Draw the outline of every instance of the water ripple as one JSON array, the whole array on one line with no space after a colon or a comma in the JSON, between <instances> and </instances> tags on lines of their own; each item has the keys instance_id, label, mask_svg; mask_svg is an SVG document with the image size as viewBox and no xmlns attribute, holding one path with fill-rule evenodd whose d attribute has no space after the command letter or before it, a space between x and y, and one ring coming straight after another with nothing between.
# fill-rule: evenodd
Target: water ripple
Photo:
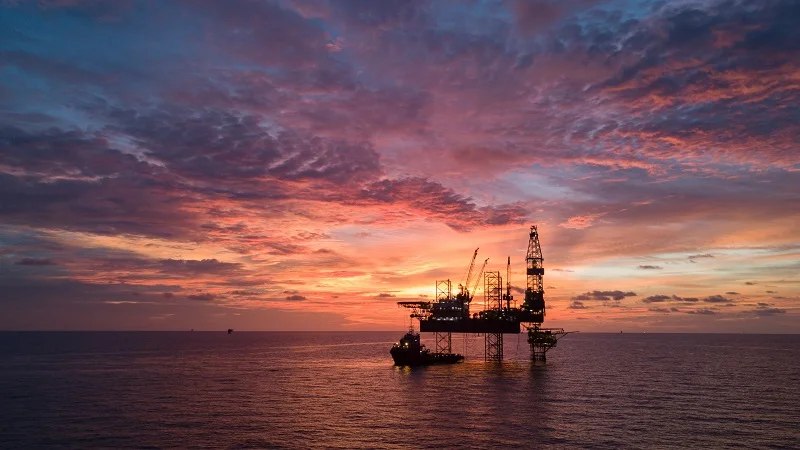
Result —
<instances>
[{"instance_id":1,"label":"water ripple","mask_svg":"<svg viewBox=\"0 0 800 450\"><path fill-rule=\"evenodd\" d=\"M393 367L387 349L398 333L194 333L0 333L0 447L134 448L523 448L800 447L797 407L800 403L800 336L733 335L618 335L584 334L566 337L545 364L528 362L527 347L513 336L506 337L506 362L498 367L482 362L483 341L453 337L455 351L466 351L468 358L463 364L409 369Z\"/></svg>"}]
</instances>

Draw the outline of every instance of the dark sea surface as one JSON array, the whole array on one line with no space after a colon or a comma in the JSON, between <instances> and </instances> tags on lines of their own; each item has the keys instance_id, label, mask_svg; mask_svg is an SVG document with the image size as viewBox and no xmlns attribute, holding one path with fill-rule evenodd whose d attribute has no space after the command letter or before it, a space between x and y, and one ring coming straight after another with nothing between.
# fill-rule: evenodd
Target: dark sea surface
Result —
<instances>
[{"instance_id":1,"label":"dark sea surface","mask_svg":"<svg viewBox=\"0 0 800 450\"><path fill-rule=\"evenodd\" d=\"M226 332L43 333L0 333L0 447L141 448L491 448L800 448L800 336L772 335L634 334L578 334L566 336L548 356L547 363L530 363L525 336L506 335L506 361L500 366L483 362L483 338L469 338L466 346L468 359L462 364L409 369L393 367L388 348L403 332L280 333ZM465 345L462 335L453 335L453 350L463 352Z\"/></svg>"}]
</instances>

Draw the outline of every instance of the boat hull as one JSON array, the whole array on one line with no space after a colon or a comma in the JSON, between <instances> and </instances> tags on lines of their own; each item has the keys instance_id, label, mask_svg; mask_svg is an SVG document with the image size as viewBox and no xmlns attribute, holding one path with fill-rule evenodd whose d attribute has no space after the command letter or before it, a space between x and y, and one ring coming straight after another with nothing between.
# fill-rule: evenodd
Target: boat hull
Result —
<instances>
[{"instance_id":1,"label":"boat hull","mask_svg":"<svg viewBox=\"0 0 800 450\"><path fill-rule=\"evenodd\" d=\"M394 348L390 352L396 366L417 366L443 364L452 364L460 362L464 360L463 355L450 353L441 353L419 352L406 351Z\"/></svg>"}]
</instances>

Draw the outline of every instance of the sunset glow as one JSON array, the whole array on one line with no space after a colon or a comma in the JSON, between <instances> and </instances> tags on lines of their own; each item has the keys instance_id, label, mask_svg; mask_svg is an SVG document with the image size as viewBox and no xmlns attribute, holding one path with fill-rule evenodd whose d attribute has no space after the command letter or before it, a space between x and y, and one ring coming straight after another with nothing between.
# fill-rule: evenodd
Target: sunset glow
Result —
<instances>
[{"instance_id":1,"label":"sunset glow","mask_svg":"<svg viewBox=\"0 0 800 450\"><path fill-rule=\"evenodd\" d=\"M524 261L530 224L538 224L544 258L547 325L589 331L800 333L800 74L800 6L791 1L410 1L65 1L7 2L0 6L0 330L103 329L394 330L406 327L408 313L395 302L433 297L436 279L461 280L475 248L490 270L504 271L511 256L511 285L525 288Z\"/></svg>"}]
</instances>

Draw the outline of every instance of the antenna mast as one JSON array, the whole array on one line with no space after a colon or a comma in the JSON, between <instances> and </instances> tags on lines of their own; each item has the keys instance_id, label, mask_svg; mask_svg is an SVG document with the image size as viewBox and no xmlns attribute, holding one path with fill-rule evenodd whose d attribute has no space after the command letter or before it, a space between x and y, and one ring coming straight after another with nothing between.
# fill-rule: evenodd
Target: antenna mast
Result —
<instances>
[{"instance_id":1,"label":"antenna mast","mask_svg":"<svg viewBox=\"0 0 800 450\"><path fill-rule=\"evenodd\" d=\"M510 303L511 300L513 300L513 296L511 296L510 277L510 255L508 258L507 265L506 288L506 293L504 297L504 299L506 302L506 306L509 310L511 308Z\"/></svg>"}]
</instances>

